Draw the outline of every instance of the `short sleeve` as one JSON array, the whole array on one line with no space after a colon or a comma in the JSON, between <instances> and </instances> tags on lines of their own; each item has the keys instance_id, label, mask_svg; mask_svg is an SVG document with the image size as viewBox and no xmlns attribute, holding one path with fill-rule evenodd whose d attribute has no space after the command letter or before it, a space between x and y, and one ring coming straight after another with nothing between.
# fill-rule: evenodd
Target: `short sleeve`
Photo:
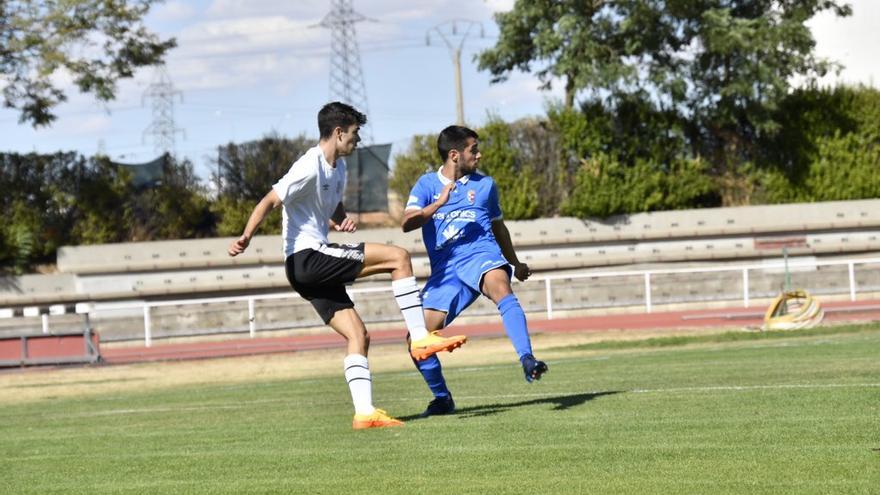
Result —
<instances>
[{"instance_id":1,"label":"short sleeve","mask_svg":"<svg viewBox=\"0 0 880 495\"><path fill-rule=\"evenodd\" d=\"M492 180L488 200L487 208L490 219L494 222L502 219L503 217L502 211L500 205L498 192L496 183Z\"/></svg>"},{"instance_id":2,"label":"short sleeve","mask_svg":"<svg viewBox=\"0 0 880 495\"><path fill-rule=\"evenodd\" d=\"M305 161L296 161L287 173L273 185L273 189L283 203L288 204L298 198L308 195L314 191L317 178L317 168Z\"/></svg>"},{"instance_id":3,"label":"short sleeve","mask_svg":"<svg viewBox=\"0 0 880 495\"><path fill-rule=\"evenodd\" d=\"M431 194L424 176L418 180L411 191L405 207L405 211L417 210L423 208L431 203Z\"/></svg>"}]
</instances>

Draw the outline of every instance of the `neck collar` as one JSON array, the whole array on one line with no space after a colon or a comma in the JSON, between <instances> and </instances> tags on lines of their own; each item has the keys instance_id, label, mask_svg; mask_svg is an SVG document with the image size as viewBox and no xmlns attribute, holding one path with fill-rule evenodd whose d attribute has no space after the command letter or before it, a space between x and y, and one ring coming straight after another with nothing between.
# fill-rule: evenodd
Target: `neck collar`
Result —
<instances>
[{"instance_id":1,"label":"neck collar","mask_svg":"<svg viewBox=\"0 0 880 495\"><path fill-rule=\"evenodd\" d=\"M447 185L453 181L442 174L442 170L443 166L441 165L437 172L437 175L442 185ZM458 179L458 182L462 184L462 185L466 184L469 180L470 174L468 174Z\"/></svg>"}]
</instances>

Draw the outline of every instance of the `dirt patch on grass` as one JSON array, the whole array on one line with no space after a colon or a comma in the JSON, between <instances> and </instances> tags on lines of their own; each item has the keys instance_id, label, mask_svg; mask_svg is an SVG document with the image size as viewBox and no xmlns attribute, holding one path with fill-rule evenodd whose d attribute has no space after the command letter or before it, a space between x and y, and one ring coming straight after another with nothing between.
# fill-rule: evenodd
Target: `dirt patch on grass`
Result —
<instances>
[{"instance_id":1,"label":"dirt patch on grass","mask_svg":"<svg viewBox=\"0 0 880 495\"><path fill-rule=\"evenodd\" d=\"M228 384L334 376L342 376L343 349L332 349L228 358L131 364L127 365L104 365L58 368L32 368L0 372L0 405L60 398L92 396L198 385ZM696 329L668 331L615 331L580 333L544 333L533 335L532 340L536 355L552 363L552 359L585 354L585 351L566 351L568 347L605 340L624 340L643 339L660 336L720 333L731 329ZM461 349L449 354L442 354L444 366L450 367L505 363L517 364L516 356L507 337L473 339ZM374 373L408 370L413 370L413 366L402 345L376 345L370 351L370 365Z\"/></svg>"}]
</instances>

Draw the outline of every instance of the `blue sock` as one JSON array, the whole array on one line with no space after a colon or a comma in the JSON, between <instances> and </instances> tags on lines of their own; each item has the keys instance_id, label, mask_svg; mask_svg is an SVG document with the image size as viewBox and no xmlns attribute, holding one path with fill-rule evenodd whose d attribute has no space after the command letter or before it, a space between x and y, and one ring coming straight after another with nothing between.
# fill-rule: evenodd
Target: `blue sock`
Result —
<instances>
[{"instance_id":1,"label":"blue sock","mask_svg":"<svg viewBox=\"0 0 880 495\"><path fill-rule=\"evenodd\" d=\"M532 354L532 350L524 312L518 300L515 295L511 293L502 299L497 306L502 318L503 323L505 330L515 349L520 359L527 354Z\"/></svg>"},{"instance_id":2,"label":"blue sock","mask_svg":"<svg viewBox=\"0 0 880 495\"><path fill-rule=\"evenodd\" d=\"M450 397L450 392L447 387L442 371L441 363L439 359L436 355L432 355L426 359L421 361L412 360L421 374L433 394L437 398Z\"/></svg>"}]
</instances>

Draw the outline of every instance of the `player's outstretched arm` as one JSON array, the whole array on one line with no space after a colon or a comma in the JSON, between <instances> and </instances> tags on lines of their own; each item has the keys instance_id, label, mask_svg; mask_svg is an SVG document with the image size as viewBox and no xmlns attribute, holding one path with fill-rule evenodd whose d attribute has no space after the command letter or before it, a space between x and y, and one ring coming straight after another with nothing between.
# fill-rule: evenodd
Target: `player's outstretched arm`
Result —
<instances>
[{"instance_id":1,"label":"player's outstretched arm","mask_svg":"<svg viewBox=\"0 0 880 495\"><path fill-rule=\"evenodd\" d=\"M348 216L344 206L340 201L335 211L330 220L331 226L337 231L353 233L357 230L356 222Z\"/></svg>"},{"instance_id":2,"label":"player's outstretched arm","mask_svg":"<svg viewBox=\"0 0 880 495\"><path fill-rule=\"evenodd\" d=\"M255 207L250 216L243 233L239 238L231 243L228 249L228 254L233 257L244 252L247 248L251 239L266 216L274 209L283 204L274 189L269 191L259 203Z\"/></svg>"},{"instance_id":3,"label":"player's outstretched arm","mask_svg":"<svg viewBox=\"0 0 880 495\"><path fill-rule=\"evenodd\" d=\"M422 208L408 211L403 218L401 226L404 232L408 232L422 227L434 214L441 207L448 201L450 193L455 187L456 183L452 182L444 187L439 196L434 202Z\"/></svg>"},{"instance_id":4,"label":"player's outstretched arm","mask_svg":"<svg viewBox=\"0 0 880 495\"><path fill-rule=\"evenodd\" d=\"M513 246L509 231L503 221L499 219L492 222L492 230L498 244L505 258L514 268L514 275L519 281L524 281L530 277L531 273L528 265L519 261Z\"/></svg>"}]
</instances>

